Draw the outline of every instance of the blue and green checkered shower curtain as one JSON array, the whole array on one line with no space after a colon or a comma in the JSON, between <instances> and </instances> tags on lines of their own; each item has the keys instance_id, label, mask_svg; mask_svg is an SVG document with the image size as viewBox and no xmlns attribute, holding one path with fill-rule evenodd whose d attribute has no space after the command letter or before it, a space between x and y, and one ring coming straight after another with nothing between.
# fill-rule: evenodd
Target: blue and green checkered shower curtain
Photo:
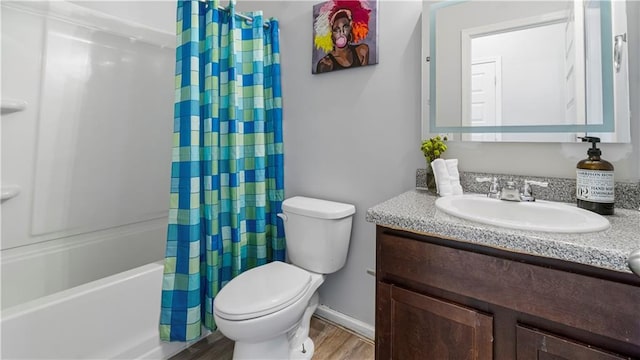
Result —
<instances>
[{"instance_id":1,"label":"blue and green checkered shower curtain","mask_svg":"<svg viewBox=\"0 0 640 360\"><path fill-rule=\"evenodd\" d=\"M231 1L228 11L218 10L218 1L178 1L177 16L177 34L174 127L170 209L162 294L160 337L164 340L191 341L200 335L201 325L214 330L213 300L221 288L236 275L250 268L275 260L285 260L283 224L276 219L284 196L283 177L282 105L281 97L278 22L271 18L265 30L262 12L248 13L254 21L248 22L235 16L235 1Z\"/></svg>"}]
</instances>

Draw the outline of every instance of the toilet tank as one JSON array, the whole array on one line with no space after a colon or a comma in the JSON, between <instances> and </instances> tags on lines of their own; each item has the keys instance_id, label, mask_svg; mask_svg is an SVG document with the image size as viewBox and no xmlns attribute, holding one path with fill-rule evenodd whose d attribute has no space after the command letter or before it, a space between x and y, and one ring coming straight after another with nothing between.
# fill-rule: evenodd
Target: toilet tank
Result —
<instances>
[{"instance_id":1,"label":"toilet tank","mask_svg":"<svg viewBox=\"0 0 640 360\"><path fill-rule=\"evenodd\" d=\"M327 274L335 272L345 265L351 235L352 217L355 212L355 205L298 196L284 200L282 204L286 244L288 257L292 264L316 273Z\"/></svg>"}]
</instances>

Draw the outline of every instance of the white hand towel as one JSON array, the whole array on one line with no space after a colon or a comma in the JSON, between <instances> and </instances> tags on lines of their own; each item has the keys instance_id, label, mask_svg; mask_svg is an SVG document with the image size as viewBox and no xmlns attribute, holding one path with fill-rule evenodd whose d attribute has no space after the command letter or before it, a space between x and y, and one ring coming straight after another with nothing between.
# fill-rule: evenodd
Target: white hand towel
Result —
<instances>
[{"instance_id":1,"label":"white hand towel","mask_svg":"<svg viewBox=\"0 0 640 360\"><path fill-rule=\"evenodd\" d=\"M447 159L445 161L449 176L450 181L452 188L453 195L463 195L463 190L460 181L460 175L458 169L458 159Z\"/></svg>"},{"instance_id":2,"label":"white hand towel","mask_svg":"<svg viewBox=\"0 0 640 360\"><path fill-rule=\"evenodd\" d=\"M437 191L440 196L448 196L453 194L453 190L451 184L449 174L447 169L446 162L442 159L436 159L430 163L435 177Z\"/></svg>"}]
</instances>

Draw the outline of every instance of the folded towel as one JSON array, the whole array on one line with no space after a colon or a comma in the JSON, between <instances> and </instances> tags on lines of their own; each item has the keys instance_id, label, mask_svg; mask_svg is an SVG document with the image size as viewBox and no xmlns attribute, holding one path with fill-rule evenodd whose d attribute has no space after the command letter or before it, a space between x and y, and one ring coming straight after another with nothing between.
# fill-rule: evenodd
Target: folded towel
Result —
<instances>
[{"instance_id":1,"label":"folded towel","mask_svg":"<svg viewBox=\"0 0 640 360\"><path fill-rule=\"evenodd\" d=\"M437 191L440 196L446 196L453 195L453 189L451 183L449 174L446 163L443 159L436 159L430 163L434 174L436 185Z\"/></svg>"},{"instance_id":2,"label":"folded towel","mask_svg":"<svg viewBox=\"0 0 640 360\"><path fill-rule=\"evenodd\" d=\"M447 159L445 161L447 168L452 189L453 195L463 195L463 190L460 181L460 175L458 169L458 159Z\"/></svg>"},{"instance_id":3,"label":"folded towel","mask_svg":"<svg viewBox=\"0 0 640 360\"><path fill-rule=\"evenodd\" d=\"M464 194L462 188L460 181L460 175L458 169L458 159L449 159L445 160L441 159L437 159L431 162L431 167L432 167L436 183L437 193L441 196L460 195Z\"/></svg>"}]
</instances>

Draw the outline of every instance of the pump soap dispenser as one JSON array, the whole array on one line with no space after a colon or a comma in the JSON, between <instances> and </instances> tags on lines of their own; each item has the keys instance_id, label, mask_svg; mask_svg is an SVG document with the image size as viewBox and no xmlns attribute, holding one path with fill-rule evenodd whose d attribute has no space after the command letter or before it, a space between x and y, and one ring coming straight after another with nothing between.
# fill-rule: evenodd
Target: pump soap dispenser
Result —
<instances>
[{"instance_id":1,"label":"pump soap dispenser","mask_svg":"<svg viewBox=\"0 0 640 360\"><path fill-rule=\"evenodd\" d=\"M614 166L610 163L600 158L601 150L595 146L601 140L597 137L590 137L586 136L581 138L583 142L592 142L592 147L587 152L588 158L577 163L576 190L577 206L603 215L614 215Z\"/></svg>"}]
</instances>

